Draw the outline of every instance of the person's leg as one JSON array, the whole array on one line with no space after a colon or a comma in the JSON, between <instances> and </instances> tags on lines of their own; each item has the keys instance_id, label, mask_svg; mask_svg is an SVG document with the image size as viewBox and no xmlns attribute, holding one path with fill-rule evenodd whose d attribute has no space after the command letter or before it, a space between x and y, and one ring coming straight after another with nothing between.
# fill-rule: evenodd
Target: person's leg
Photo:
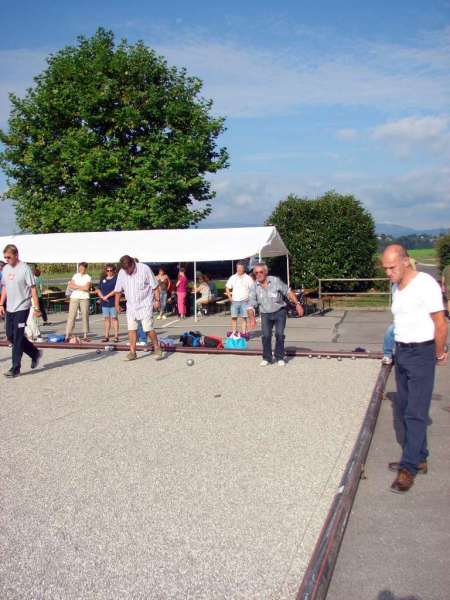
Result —
<instances>
[{"instance_id":1,"label":"person's leg","mask_svg":"<svg viewBox=\"0 0 450 600\"><path fill-rule=\"evenodd\" d=\"M45 302L43 297L38 298L39 308L44 324L46 324L48 320L47 312L46 311Z\"/></svg>"},{"instance_id":2,"label":"person's leg","mask_svg":"<svg viewBox=\"0 0 450 600\"><path fill-rule=\"evenodd\" d=\"M383 356L385 357L392 358L393 356L395 343L394 324L391 324L386 330L384 335L383 346Z\"/></svg>"},{"instance_id":3,"label":"person's leg","mask_svg":"<svg viewBox=\"0 0 450 600\"><path fill-rule=\"evenodd\" d=\"M114 317L112 317L112 324L114 332L114 335L115 339L118 339L119 331L119 324L118 317L116 316Z\"/></svg>"},{"instance_id":4,"label":"person's leg","mask_svg":"<svg viewBox=\"0 0 450 600\"><path fill-rule=\"evenodd\" d=\"M272 313L261 313L262 340L263 348L263 359L269 362L272 362L272 331L274 322Z\"/></svg>"},{"instance_id":5,"label":"person's leg","mask_svg":"<svg viewBox=\"0 0 450 600\"><path fill-rule=\"evenodd\" d=\"M178 292L177 295L178 312L181 317L185 317L186 313L186 307L185 303L186 299L186 293L180 292Z\"/></svg>"},{"instance_id":6,"label":"person's leg","mask_svg":"<svg viewBox=\"0 0 450 600\"><path fill-rule=\"evenodd\" d=\"M408 354L407 365L409 378L408 385L408 401L404 415L405 431L405 443L400 463L400 467L409 471L412 475L416 475L418 464L426 461L428 456L427 439L427 430L431 400L433 390L436 360L435 355L435 344L411 349Z\"/></svg>"},{"instance_id":7,"label":"person's leg","mask_svg":"<svg viewBox=\"0 0 450 600\"><path fill-rule=\"evenodd\" d=\"M240 330L242 334L246 335L248 330L247 323L247 310L248 306L247 303L243 302L241 303L240 318L241 316L240 323Z\"/></svg>"},{"instance_id":8,"label":"person's leg","mask_svg":"<svg viewBox=\"0 0 450 600\"><path fill-rule=\"evenodd\" d=\"M20 372L21 366L21 359L24 352L32 359L35 359L38 355L38 349L25 337L25 331L26 321L28 317L29 310L24 310L13 313L14 317L13 326L13 348L12 353L13 363L12 367L14 371Z\"/></svg>"},{"instance_id":9,"label":"person's leg","mask_svg":"<svg viewBox=\"0 0 450 600\"><path fill-rule=\"evenodd\" d=\"M82 317L83 333L84 338L87 338L89 333L89 300L87 299L84 299L80 300L80 309Z\"/></svg>"},{"instance_id":10,"label":"person's leg","mask_svg":"<svg viewBox=\"0 0 450 600\"><path fill-rule=\"evenodd\" d=\"M167 291L161 291L160 294L160 309L159 316L162 318L165 312L167 301Z\"/></svg>"},{"instance_id":11,"label":"person's leg","mask_svg":"<svg viewBox=\"0 0 450 600\"><path fill-rule=\"evenodd\" d=\"M78 311L79 303L78 299L71 298L69 303L69 307L68 316L66 327L66 338L69 338L73 331L75 321L77 312Z\"/></svg>"},{"instance_id":12,"label":"person's leg","mask_svg":"<svg viewBox=\"0 0 450 600\"><path fill-rule=\"evenodd\" d=\"M155 355L158 359L162 357L162 353L156 332L153 325L153 316L149 315L148 317L142 320L142 325L145 332L153 346L153 351Z\"/></svg>"},{"instance_id":13,"label":"person's leg","mask_svg":"<svg viewBox=\"0 0 450 600\"><path fill-rule=\"evenodd\" d=\"M132 319L127 316L127 320L128 334L130 349L130 354L133 353L135 354L136 352L137 333L138 323L135 319Z\"/></svg>"},{"instance_id":14,"label":"person's leg","mask_svg":"<svg viewBox=\"0 0 450 600\"><path fill-rule=\"evenodd\" d=\"M275 324L275 357L276 361L284 360L284 350L285 330L287 314L287 310L283 308L276 312L274 316Z\"/></svg>"},{"instance_id":15,"label":"person's leg","mask_svg":"<svg viewBox=\"0 0 450 600\"><path fill-rule=\"evenodd\" d=\"M109 338L111 323L111 317L108 315L104 317L104 338L108 340Z\"/></svg>"}]
</instances>

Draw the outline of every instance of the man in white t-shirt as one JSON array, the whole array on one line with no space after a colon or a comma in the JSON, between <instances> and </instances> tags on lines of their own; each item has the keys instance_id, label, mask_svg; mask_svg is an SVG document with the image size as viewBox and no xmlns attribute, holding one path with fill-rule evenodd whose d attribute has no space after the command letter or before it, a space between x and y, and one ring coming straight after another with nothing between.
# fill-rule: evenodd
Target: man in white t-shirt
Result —
<instances>
[{"instance_id":1,"label":"man in white t-shirt","mask_svg":"<svg viewBox=\"0 0 450 600\"><path fill-rule=\"evenodd\" d=\"M245 272L245 263L238 261L236 267L236 273L229 278L226 284L226 294L231 303L232 330L235 335L237 332L238 318L241 317L241 334L247 335L247 313L250 290L254 283L253 279Z\"/></svg>"},{"instance_id":2,"label":"man in white t-shirt","mask_svg":"<svg viewBox=\"0 0 450 600\"><path fill-rule=\"evenodd\" d=\"M447 339L448 331L440 287L433 277L425 273L414 271L406 250L401 245L391 245L386 248L381 259L387 275L393 284L392 310L394 317L396 349L395 354L395 370L397 390L396 401L399 414L403 421L405 433L402 456L399 462L389 463L389 469L397 472L397 476L391 487L392 491L398 493L407 492L413 484L416 473L426 473L428 452L427 441L427 428L430 406L434 383L435 366L445 364L448 359Z\"/></svg>"}]
</instances>

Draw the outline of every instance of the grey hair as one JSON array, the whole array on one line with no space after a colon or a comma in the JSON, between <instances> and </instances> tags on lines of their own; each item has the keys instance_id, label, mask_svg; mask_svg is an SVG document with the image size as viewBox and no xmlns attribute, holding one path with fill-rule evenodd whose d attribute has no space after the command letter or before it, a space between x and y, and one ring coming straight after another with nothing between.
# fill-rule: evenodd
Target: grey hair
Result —
<instances>
[{"instance_id":1,"label":"grey hair","mask_svg":"<svg viewBox=\"0 0 450 600\"><path fill-rule=\"evenodd\" d=\"M266 263L262 262L259 262L254 265L253 266L253 270L258 267L260 267L264 268L265 272L268 273L269 271L269 269Z\"/></svg>"}]
</instances>

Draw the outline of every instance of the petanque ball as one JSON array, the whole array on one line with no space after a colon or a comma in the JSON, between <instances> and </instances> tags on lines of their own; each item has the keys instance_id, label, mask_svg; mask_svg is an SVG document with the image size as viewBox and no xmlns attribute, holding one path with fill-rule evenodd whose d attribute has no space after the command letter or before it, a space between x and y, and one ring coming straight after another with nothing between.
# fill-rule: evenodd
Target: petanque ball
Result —
<instances>
[{"instance_id":1,"label":"petanque ball","mask_svg":"<svg viewBox=\"0 0 450 600\"><path fill-rule=\"evenodd\" d=\"M192 359L188 359L186 362L187 366L193 366L194 364L194 360Z\"/></svg>"},{"instance_id":2,"label":"petanque ball","mask_svg":"<svg viewBox=\"0 0 450 600\"><path fill-rule=\"evenodd\" d=\"M96 354L101 354L101 350L99 349L97 349L96 352Z\"/></svg>"},{"instance_id":3,"label":"petanque ball","mask_svg":"<svg viewBox=\"0 0 450 600\"><path fill-rule=\"evenodd\" d=\"M337 359L338 361L342 361L342 357L340 356L338 356Z\"/></svg>"}]
</instances>

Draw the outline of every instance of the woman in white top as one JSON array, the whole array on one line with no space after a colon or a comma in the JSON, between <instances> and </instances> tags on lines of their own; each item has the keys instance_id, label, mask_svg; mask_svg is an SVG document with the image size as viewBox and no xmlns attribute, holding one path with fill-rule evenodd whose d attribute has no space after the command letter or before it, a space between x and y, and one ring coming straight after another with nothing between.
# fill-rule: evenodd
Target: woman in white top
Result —
<instances>
[{"instance_id":1,"label":"woman in white top","mask_svg":"<svg viewBox=\"0 0 450 600\"><path fill-rule=\"evenodd\" d=\"M90 296L89 292L91 285L91 276L87 274L88 263L82 261L79 265L78 272L74 274L71 280L68 284L67 289L70 294L70 298L69 311L66 329L66 340L68 342L73 331L76 315L79 308L82 317L83 333L83 341L88 342L89 324L89 300Z\"/></svg>"}]
</instances>

